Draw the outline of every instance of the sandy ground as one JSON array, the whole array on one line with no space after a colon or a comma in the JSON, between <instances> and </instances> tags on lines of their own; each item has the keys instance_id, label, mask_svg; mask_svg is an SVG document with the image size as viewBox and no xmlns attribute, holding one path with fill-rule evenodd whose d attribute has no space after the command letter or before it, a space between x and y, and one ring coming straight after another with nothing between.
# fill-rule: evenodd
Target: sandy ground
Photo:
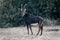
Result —
<instances>
[{"instance_id":1,"label":"sandy ground","mask_svg":"<svg viewBox=\"0 0 60 40\"><path fill-rule=\"evenodd\" d=\"M37 30L38 32L38 27L32 27L33 31L33 32L35 34L31 35L31 32L28 36L26 27L20 27L8 28L0 28L0 40L60 40L60 27L58 26L52 27L54 26L47 26L49 27L44 26L43 35L41 37L40 35L36 36Z\"/></svg>"}]
</instances>

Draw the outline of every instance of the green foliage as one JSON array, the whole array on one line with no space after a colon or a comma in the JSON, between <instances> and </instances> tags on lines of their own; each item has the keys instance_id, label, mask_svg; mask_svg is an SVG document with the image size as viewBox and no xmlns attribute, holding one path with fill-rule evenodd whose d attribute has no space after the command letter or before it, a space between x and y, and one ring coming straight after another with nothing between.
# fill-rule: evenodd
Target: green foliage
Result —
<instances>
[{"instance_id":1,"label":"green foliage","mask_svg":"<svg viewBox=\"0 0 60 40\"><path fill-rule=\"evenodd\" d=\"M50 19L54 18L55 19L60 18L60 4L59 6L60 2L59 0L4 0L0 2L0 27L11 27L18 26L22 24L24 24L24 22L21 15L21 4L24 4L22 5L27 4L26 8L28 13L30 13L36 16L42 16L44 18L50 18Z\"/></svg>"}]
</instances>

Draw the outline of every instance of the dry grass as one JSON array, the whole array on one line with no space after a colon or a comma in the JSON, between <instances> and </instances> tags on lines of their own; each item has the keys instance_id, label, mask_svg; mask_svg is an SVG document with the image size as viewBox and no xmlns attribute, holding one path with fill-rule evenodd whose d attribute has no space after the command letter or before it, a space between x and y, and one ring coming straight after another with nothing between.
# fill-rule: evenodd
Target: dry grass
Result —
<instances>
[{"instance_id":1,"label":"dry grass","mask_svg":"<svg viewBox=\"0 0 60 40\"><path fill-rule=\"evenodd\" d=\"M53 26L45 27L44 25L43 35L41 37L40 35L36 36L37 30L38 32L38 27L32 27L34 34L32 36L30 32L29 36L27 33L26 27L21 27L9 28L5 28L1 29L0 27L0 40L60 40L60 27L56 26L57 27L51 27ZM56 30L57 30L57 31L56 32Z\"/></svg>"}]
</instances>

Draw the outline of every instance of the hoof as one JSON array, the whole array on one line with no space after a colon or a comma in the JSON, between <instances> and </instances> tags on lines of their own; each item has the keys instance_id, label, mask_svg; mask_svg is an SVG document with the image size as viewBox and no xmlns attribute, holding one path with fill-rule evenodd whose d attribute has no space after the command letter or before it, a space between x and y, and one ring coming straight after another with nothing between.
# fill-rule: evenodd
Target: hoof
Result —
<instances>
[{"instance_id":1,"label":"hoof","mask_svg":"<svg viewBox=\"0 0 60 40\"><path fill-rule=\"evenodd\" d=\"M33 34L34 33L30 34L33 35Z\"/></svg>"},{"instance_id":2,"label":"hoof","mask_svg":"<svg viewBox=\"0 0 60 40\"><path fill-rule=\"evenodd\" d=\"M38 35L37 33L36 35Z\"/></svg>"},{"instance_id":3,"label":"hoof","mask_svg":"<svg viewBox=\"0 0 60 40\"><path fill-rule=\"evenodd\" d=\"M42 36L42 34L39 35Z\"/></svg>"}]
</instances>

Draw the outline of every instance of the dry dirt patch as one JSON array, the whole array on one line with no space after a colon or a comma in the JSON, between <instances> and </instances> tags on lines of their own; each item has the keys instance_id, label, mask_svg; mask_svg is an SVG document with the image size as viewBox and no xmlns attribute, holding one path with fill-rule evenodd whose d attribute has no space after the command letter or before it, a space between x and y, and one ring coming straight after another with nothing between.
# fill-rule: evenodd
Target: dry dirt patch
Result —
<instances>
[{"instance_id":1,"label":"dry dirt patch","mask_svg":"<svg viewBox=\"0 0 60 40\"><path fill-rule=\"evenodd\" d=\"M55 27L47 26L49 27L44 26L43 35L41 37L40 35L36 36L37 30L38 32L38 27L32 27L33 31L33 32L35 34L31 35L31 32L28 36L26 27L21 27L9 28L5 28L1 29L0 27L0 40L60 40L60 27Z\"/></svg>"}]
</instances>

